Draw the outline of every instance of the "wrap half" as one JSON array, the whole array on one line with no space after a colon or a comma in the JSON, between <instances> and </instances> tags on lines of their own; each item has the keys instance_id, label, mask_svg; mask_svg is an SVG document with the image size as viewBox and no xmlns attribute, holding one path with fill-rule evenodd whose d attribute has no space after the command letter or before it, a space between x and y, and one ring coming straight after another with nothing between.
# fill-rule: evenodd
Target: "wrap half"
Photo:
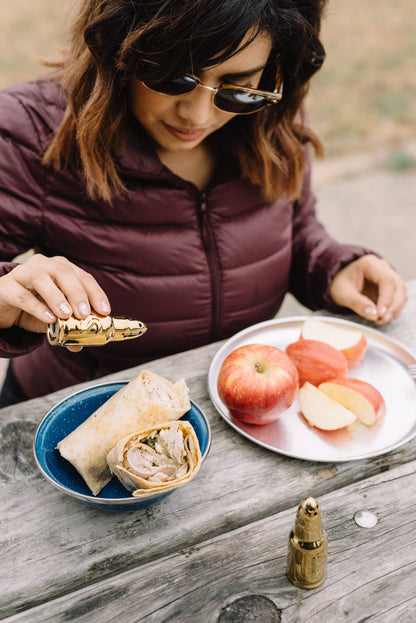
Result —
<instances>
[{"instance_id":1,"label":"wrap half","mask_svg":"<svg viewBox=\"0 0 416 623\"><path fill-rule=\"evenodd\" d=\"M93 494L97 495L112 477L106 458L109 451L123 438L133 432L148 429L162 423L178 419L191 408L187 387L183 379L173 383L162 377L147 370L142 370L138 377L133 380L115 394L71 433L57 444L60 454L74 466L83 478Z\"/></svg>"},{"instance_id":2,"label":"wrap half","mask_svg":"<svg viewBox=\"0 0 416 623\"><path fill-rule=\"evenodd\" d=\"M107 462L111 471L129 491L133 491L133 496L137 497L154 492L167 492L190 481L198 472L201 462L201 452L196 434L191 424L187 421L173 421L152 427L147 430L131 434L120 440L117 444L107 455Z\"/></svg>"}]
</instances>

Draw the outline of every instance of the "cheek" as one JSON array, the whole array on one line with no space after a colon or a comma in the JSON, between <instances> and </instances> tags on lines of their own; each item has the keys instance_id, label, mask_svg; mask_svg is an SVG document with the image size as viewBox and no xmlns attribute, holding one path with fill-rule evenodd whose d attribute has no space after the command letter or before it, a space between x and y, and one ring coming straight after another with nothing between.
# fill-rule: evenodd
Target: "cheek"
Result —
<instances>
[{"instance_id":1,"label":"cheek","mask_svg":"<svg viewBox=\"0 0 416 623\"><path fill-rule=\"evenodd\" d=\"M223 127L225 125L232 119L238 115L234 114L226 113L218 109L215 110L216 114L217 128Z\"/></svg>"},{"instance_id":2,"label":"cheek","mask_svg":"<svg viewBox=\"0 0 416 623\"><path fill-rule=\"evenodd\" d=\"M131 86L131 109L136 118L145 126L146 122L157 118L172 106L172 104L166 96L160 95L151 91L145 87L139 82L136 79Z\"/></svg>"}]
</instances>

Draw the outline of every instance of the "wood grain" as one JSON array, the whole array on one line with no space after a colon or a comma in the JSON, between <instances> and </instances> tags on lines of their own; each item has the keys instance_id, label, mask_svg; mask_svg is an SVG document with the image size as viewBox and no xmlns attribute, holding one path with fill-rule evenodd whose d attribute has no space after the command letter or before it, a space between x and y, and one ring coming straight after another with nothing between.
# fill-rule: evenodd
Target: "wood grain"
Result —
<instances>
[{"instance_id":1,"label":"wood grain","mask_svg":"<svg viewBox=\"0 0 416 623\"><path fill-rule=\"evenodd\" d=\"M193 399L203 409L211 425L213 440L211 450L198 475L187 487L179 489L160 503L138 512L108 513L91 508L63 495L46 482L37 470L32 451L33 434L42 417L60 399L89 384L80 385L1 411L0 446L0 490L2 505L0 516L0 545L2 553L2 573L0 579L0 619L28 610L28 621L40 611L43 617L54 604L65 604L67 620L83 620L70 617L73 609L80 608L84 598L96 608L107 607L110 622L112 604L128 601L125 621L142 621L132 613L136 606L135 590L146 597L145 621L188 621L168 617L177 617L181 602L194 613L200 607L209 621L231 616L234 607L226 600L246 595L266 594L287 617L291 611L288 605L295 589L288 585L282 570L287 535L296 505L307 495L324 498L333 536L345 541L351 533L351 520L339 525L340 517L345 518L343 496L347 495L350 512L366 496L376 487L386 496L375 505L379 513L385 505L395 514L396 497L401 498L396 517L402 522L412 499L410 484L404 499L400 497L402 484L412 477L416 455L416 439L395 451L375 459L335 464L314 463L288 458L263 449L242 437L222 420L209 399L206 380L210 362L221 343L152 362L152 370L173 380L185 376ZM353 603L366 598L364 586L359 589L353 559L345 551L341 556L346 562L334 587L340 590L336 601L348 612L355 604L346 605L351 591ZM410 301L401 318L382 330L416 350L416 334L413 320L416 307L416 284L410 283ZM398 559L389 566L377 556L377 569L386 568L391 584L402 585ZM138 373L139 368L112 375L102 380L131 379ZM367 591L382 590L382 575L374 577ZM159 593L165 600L158 615L151 609ZM402 542L396 528L394 539L407 545L411 536L403 527ZM216 589L220 594L215 613L209 610ZM305 598L305 592L296 592L296 610ZM394 611L406 611L406 606L397 597ZM186 573L193 581L191 588L182 584ZM126 588L125 578L131 578L135 589ZM362 542L368 564L371 550ZM350 588L345 584L348 573L354 578ZM408 560L409 574L414 579L413 564ZM335 607L330 593L328 598L332 613ZM297 613L281 621L296 621ZM279 601L273 591L279 589ZM229 581L233 588L227 593ZM266 541L264 552L260 544ZM23 614L15 620L25 620Z\"/></svg>"},{"instance_id":2,"label":"wood grain","mask_svg":"<svg viewBox=\"0 0 416 623\"><path fill-rule=\"evenodd\" d=\"M153 623L243 623L247 621L281 621L285 623L304 623L376 621L388 623L410 621L415 608L416 557L416 516L413 498L416 485L416 461L320 497L324 525L328 535L329 549L326 580L320 588L311 591L295 588L286 577L286 565L288 536L295 520L296 506L284 511L141 566L90 587L82 589L15 617L9 621L37 623L71 621L97 623L120 620L128 622ZM359 528L354 521L354 513L360 509L371 509L378 517L378 524L370 529ZM255 611L259 618L252 618Z\"/></svg>"}]
</instances>

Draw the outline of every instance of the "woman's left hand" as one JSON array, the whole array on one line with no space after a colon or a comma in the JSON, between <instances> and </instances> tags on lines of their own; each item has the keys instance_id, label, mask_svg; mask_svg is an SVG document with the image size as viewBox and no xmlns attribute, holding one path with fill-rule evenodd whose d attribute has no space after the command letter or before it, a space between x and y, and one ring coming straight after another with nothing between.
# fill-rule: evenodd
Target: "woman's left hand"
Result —
<instances>
[{"instance_id":1,"label":"woman's left hand","mask_svg":"<svg viewBox=\"0 0 416 623\"><path fill-rule=\"evenodd\" d=\"M399 316L407 299L405 283L398 274L385 260L371 254L362 257L347 265L334 276L330 286L330 296L336 304L349 308L359 315L380 325L386 323Z\"/></svg>"}]
</instances>

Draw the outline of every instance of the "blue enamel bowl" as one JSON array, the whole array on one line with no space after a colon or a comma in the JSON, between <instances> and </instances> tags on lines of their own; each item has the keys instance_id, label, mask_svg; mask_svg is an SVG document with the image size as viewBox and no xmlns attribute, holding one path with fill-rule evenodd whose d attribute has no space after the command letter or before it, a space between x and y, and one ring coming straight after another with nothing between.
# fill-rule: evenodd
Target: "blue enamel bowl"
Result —
<instances>
[{"instance_id":1,"label":"blue enamel bowl","mask_svg":"<svg viewBox=\"0 0 416 623\"><path fill-rule=\"evenodd\" d=\"M45 416L38 427L34 441L34 453L37 464L44 477L53 485L63 493L91 506L104 510L115 511L128 511L144 508L159 501L176 490L166 493L150 493L139 498L135 498L115 477L105 486L97 496L92 496L90 491L84 480L73 466L61 456L56 447L58 442L70 433L84 421L115 393L126 385L127 381L97 385L80 391L66 398L53 407ZM207 420L202 411L195 403L191 402L191 409L181 418L190 422L196 433L199 443L203 460L209 451L211 441L211 431Z\"/></svg>"}]
</instances>

